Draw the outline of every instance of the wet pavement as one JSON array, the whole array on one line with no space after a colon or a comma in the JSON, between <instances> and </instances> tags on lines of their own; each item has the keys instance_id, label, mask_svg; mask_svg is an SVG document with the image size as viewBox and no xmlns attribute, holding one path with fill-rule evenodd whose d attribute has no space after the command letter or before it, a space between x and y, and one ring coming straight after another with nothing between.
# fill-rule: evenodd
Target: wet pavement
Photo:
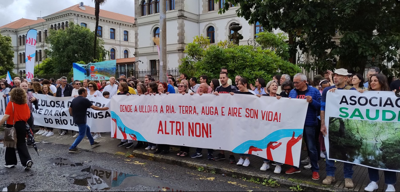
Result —
<instances>
[{"instance_id":1,"label":"wet pavement","mask_svg":"<svg viewBox=\"0 0 400 192\"><path fill-rule=\"evenodd\" d=\"M254 183L237 178L227 177L221 174L186 168L184 167L146 160L129 156L116 155L98 152L81 150L79 153L73 154L68 153L68 146L48 143L39 143L38 145L40 156L37 155L33 148L28 148L34 163L31 171L24 171L23 167L19 164L14 168L10 169L4 167L4 154L0 160L0 188L4 191L99 191L107 190L116 191L272 191L288 191L288 188L272 188L264 186L260 182ZM4 149L0 147L0 154L4 153Z\"/></svg>"}]
</instances>

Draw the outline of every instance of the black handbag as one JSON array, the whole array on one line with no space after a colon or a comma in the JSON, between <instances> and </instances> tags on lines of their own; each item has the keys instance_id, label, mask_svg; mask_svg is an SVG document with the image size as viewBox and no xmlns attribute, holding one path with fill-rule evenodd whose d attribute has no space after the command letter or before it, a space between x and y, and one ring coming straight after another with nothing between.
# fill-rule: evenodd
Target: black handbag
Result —
<instances>
[{"instance_id":1,"label":"black handbag","mask_svg":"<svg viewBox=\"0 0 400 192\"><path fill-rule=\"evenodd\" d=\"M17 140L16 130L14 126L15 125L14 116L14 106L12 101L13 115L13 127L9 128L6 127L4 130L5 132L4 139L3 143L5 147L16 148Z\"/></svg>"}]
</instances>

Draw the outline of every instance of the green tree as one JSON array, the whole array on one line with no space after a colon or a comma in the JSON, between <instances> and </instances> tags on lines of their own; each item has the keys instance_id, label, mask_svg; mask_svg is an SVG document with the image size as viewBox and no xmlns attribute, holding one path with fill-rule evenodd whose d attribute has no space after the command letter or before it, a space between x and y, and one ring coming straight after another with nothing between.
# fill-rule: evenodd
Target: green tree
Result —
<instances>
[{"instance_id":1,"label":"green tree","mask_svg":"<svg viewBox=\"0 0 400 192\"><path fill-rule=\"evenodd\" d=\"M339 59L336 68L342 67L362 73L367 66L374 65L380 65L382 68L382 62L394 63L398 70L398 51L400 47L400 5L397 1L377 0L358 0L346 1L338 0L304 1L282 0L226 0L226 6L219 11L222 13L229 9L228 2L240 6L237 11L237 15L243 17L251 23L260 22L264 29L269 31L278 28L289 34L290 50L291 55L295 54L298 48L304 53L308 54L316 59L315 63L307 65L310 69L320 68L333 68L331 61L327 61L327 59L333 59L336 55ZM335 35L340 41L340 43L332 40Z\"/></svg>"},{"instance_id":2,"label":"green tree","mask_svg":"<svg viewBox=\"0 0 400 192\"><path fill-rule=\"evenodd\" d=\"M36 65L34 68L34 72L35 76L40 77L44 77L48 74L52 74L54 73L53 68L54 70L54 61L50 58L46 58L40 65Z\"/></svg>"},{"instance_id":3,"label":"green tree","mask_svg":"<svg viewBox=\"0 0 400 192\"><path fill-rule=\"evenodd\" d=\"M94 40L94 44L97 44L97 38L98 34L97 33L99 20L100 6L101 5L105 3L107 1L105 0L93 0L95 3L95 14L96 22L94 34L95 36ZM93 60L97 59L99 58L97 54L96 55L97 49L95 48L93 48L94 52L93 56Z\"/></svg>"},{"instance_id":4,"label":"green tree","mask_svg":"<svg viewBox=\"0 0 400 192\"><path fill-rule=\"evenodd\" d=\"M95 47L97 52L97 57L104 61L107 52L104 48L104 42L100 39L97 41L96 46L94 46L94 42L95 36L90 30L84 27L71 23L69 27L64 30L51 30L47 42L52 46L47 53L52 60L53 70L54 73L69 73L72 67L72 63L78 61L84 61L85 63L89 63L93 61L93 56L91 50Z\"/></svg>"},{"instance_id":5,"label":"green tree","mask_svg":"<svg viewBox=\"0 0 400 192\"><path fill-rule=\"evenodd\" d=\"M190 76L198 77L202 75L207 75L210 79L217 78L218 80L221 67L228 67L229 76L232 78L237 75L247 78L249 81L254 83L255 79L261 77L267 80L272 79L273 75L279 72L293 75L296 73L300 72L300 68L297 66L279 57L273 50L263 49L260 47L255 47L248 45L236 45L226 42L220 42L216 45L210 45L207 38L201 36L195 38L194 42L187 45L185 51L188 55L182 59L182 63L179 67L180 73L185 73Z\"/></svg>"},{"instance_id":6,"label":"green tree","mask_svg":"<svg viewBox=\"0 0 400 192\"><path fill-rule=\"evenodd\" d=\"M289 59L289 45L285 42L288 38L282 33L275 34L270 32L262 32L257 34L256 42L261 45L263 49L269 49L275 51L277 55L286 60Z\"/></svg>"},{"instance_id":7,"label":"green tree","mask_svg":"<svg viewBox=\"0 0 400 192\"><path fill-rule=\"evenodd\" d=\"M11 74L14 67L13 59L14 57L14 52L12 48L13 48L11 42L12 42L11 38L7 36L2 36L0 33L0 74L2 75L7 74L7 72L8 70Z\"/></svg>"}]
</instances>

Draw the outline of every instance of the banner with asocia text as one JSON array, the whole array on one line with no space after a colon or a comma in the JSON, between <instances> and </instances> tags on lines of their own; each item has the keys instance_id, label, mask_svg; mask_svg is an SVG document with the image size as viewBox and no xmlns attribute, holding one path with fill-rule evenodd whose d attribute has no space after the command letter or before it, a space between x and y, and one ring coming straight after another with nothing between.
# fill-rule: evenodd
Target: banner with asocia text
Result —
<instances>
[{"instance_id":1,"label":"banner with asocia text","mask_svg":"<svg viewBox=\"0 0 400 192\"><path fill-rule=\"evenodd\" d=\"M30 29L27 33L26 38L25 47L26 59L25 57L26 65L26 78L28 82L31 82L34 76L34 71L36 52L36 46L37 30L35 29Z\"/></svg>"},{"instance_id":2,"label":"banner with asocia text","mask_svg":"<svg viewBox=\"0 0 400 192\"><path fill-rule=\"evenodd\" d=\"M333 93L328 92L326 103L325 123L328 129L328 137L324 138L329 158L340 161L383 170L387 170L400 172L400 152L400 97L397 97L393 92L387 91L368 91L360 94L358 91L345 90L338 90Z\"/></svg>"},{"instance_id":3,"label":"banner with asocia text","mask_svg":"<svg viewBox=\"0 0 400 192\"><path fill-rule=\"evenodd\" d=\"M34 117L34 124L38 126L78 131L78 127L73 123L73 119L69 112L69 107L74 97L55 97L47 95L39 94L34 94L35 98L38 99L38 104L39 106L37 110L35 109L32 113ZM87 123L91 129L92 132L110 132L110 124L111 120L109 111L97 111L92 109L88 109L87 114ZM95 106L102 107L108 107L110 100L105 98L99 97L87 97Z\"/></svg>"},{"instance_id":4,"label":"banner with asocia text","mask_svg":"<svg viewBox=\"0 0 400 192\"><path fill-rule=\"evenodd\" d=\"M308 103L304 100L283 98L279 100L273 97L258 97L251 95L237 95L222 94L218 96L209 94L205 95L190 95L171 94L167 95L143 96L129 96L117 95L112 98L110 106L112 122L111 136L115 138L139 140L160 144L167 144L179 146L197 147L207 149L227 150L240 154L251 154L290 165L299 166L303 129Z\"/></svg>"},{"instance_id":5,"label":"banner with asocia text","mask_svg":"<svg viewBox=\"0 0 400 192\"><path fill-rule=\"evenodd\" d=\"M3 93L0 93L0 119L2 119L5 113L6 109L6 98L5 98Z\"/></svg>"}]
</instances>

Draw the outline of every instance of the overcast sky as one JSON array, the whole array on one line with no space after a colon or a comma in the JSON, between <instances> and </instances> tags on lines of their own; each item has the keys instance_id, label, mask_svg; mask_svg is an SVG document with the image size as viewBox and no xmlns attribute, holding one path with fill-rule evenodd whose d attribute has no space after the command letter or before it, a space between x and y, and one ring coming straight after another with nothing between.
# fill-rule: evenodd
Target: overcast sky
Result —
<instances>
[{"instance_id":1,"label":"overcast sky","mask_svg":"<svg viewBox=\"0 0 400 192\"><path fill-rule=\"evenodd\" d=\"M21 18L33 19L35 20L41 16L43 17L59 11L84 1L84 4L89 6L94 7L93 0L0 0L0 26L10 23ZM101 6L101 10L102 9L126 15L134 16L134 0L107 0L106 3Z\"/></svg>"}]
</instances>

